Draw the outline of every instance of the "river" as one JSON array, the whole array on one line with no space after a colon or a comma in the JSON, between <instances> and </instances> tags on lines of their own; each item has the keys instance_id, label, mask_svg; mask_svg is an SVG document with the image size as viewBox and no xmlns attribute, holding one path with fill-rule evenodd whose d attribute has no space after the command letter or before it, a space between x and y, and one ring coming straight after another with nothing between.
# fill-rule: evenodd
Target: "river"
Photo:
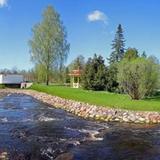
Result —
<instances>
[{"instance_id":1,"label":"river","mask_svg":"<svg viewBox=\"0 0 160 160\"><path fill-rule=\"evenodd\" d=\"M13 160L53 160L57 158L61 155L61 159L67 160L71 158L75 160L160 160L160 125L141 125L118 123L105 123L86 120L73 115L62 110L51 107L36 100L29 96L12 94L1 97L0 102L0 154L1 156L5 155L6 159ZM67 158L62 158L66 153Z\"/></svg>"}]
</instances>

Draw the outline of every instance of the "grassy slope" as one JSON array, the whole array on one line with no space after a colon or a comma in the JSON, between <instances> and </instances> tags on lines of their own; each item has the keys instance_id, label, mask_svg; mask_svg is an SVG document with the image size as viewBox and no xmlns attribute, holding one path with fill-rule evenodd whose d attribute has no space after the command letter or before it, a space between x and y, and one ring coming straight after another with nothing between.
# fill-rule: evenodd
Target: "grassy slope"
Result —
<instances>
[{"instance_id":1,"label":"grassy slope","mask_svg":"<svg viewBox=\"0 0 160 160\"><path fill-rule=\"evenodd\" d=\"M36 85L33 85L31 89L32 89L43 92L53 95L68 99L72 99L77 101L86 102L90 104L92 104L110 107L115 108L120 108L124 109L133 110L160 111L160 97L158 97L151 99L135 101L130 99L129 96L125 95L111 93L105 92L87 91L80 89L75 89L67 87L59 86L49 86L34 84Z\"/></svg>"}]
</instances>

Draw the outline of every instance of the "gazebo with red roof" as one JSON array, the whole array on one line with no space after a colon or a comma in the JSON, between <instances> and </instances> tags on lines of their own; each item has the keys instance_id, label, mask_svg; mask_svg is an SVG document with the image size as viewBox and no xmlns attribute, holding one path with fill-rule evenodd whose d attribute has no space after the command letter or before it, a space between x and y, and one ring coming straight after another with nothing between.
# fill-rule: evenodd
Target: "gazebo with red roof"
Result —
<instances>
[{"instance_id":1,"label":"gazebo with red roof","mask_svg":"<svg viewBox=\"0 0 160 160\"><path fill-rule=\"evenodd\" d=\"M80 78L82 74L82 70L78 69L76 70L72 70L69 74L69 75L71 78L72 87L75 88L79 88L80 86Z\"/></svg>"}]
</instances>

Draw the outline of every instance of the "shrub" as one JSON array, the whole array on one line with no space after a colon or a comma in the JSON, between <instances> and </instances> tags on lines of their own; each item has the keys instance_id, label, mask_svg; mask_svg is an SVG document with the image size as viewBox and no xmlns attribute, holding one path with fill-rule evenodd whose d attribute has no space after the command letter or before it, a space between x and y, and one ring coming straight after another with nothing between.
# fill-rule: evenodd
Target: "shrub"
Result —
<instances>
[{"instance_id":1,"label":"shrub","mask_svg":"<svg viewBox=\"0 0 160 160\"><path fill-rule=\"evenodd\" d=\"M0 84L0 89L4 89L5 87L5 85L4 84Z\"/></svg>"},{"instance_id":2,"label":"shrub","mask_svg":"<svg viewBox=\"0 0 160 160\"><path fill-rule=\"evenodd\" d=\"M142 58L137 58L129 61L126 59L122 60L119 65L118 68L118 81L124 90L124 91L130 95L132 99L136 99L136 100L144 98L145 96L149 96L153 94L159 87L159 80L160 70L159 65L154 62L153 60Z\"/></svg>"}]
</instances>

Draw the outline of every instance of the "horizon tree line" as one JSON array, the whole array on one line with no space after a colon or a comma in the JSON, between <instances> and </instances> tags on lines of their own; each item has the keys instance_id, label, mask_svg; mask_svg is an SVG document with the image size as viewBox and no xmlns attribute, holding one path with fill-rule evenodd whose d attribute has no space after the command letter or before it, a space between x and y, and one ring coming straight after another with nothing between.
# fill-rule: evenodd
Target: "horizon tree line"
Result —
<instances>
[{"instance_id":1,"label":"horizon tree line","mask_svg":"<svg viewBox=\"0 0 160 160\"><path fill-rule=\"evenodd\" d=\"M86 63L84 56L80 55L67 66L65 66L70 47L70 45L67 40L67 33L62 21L61 22L60 16L52 6L48 6L44 11L42 16L42 20L38 23L32 28L32 37L29 41L30 51L31 55L31 59L35 66L34 68L28 71L19 71L15 69L13 73L20 73L25 75L26 79L31 80L35 82L42 83L46 83L47 86L50 83L60 83L62 84L70 82L69 73L71 70L79 68L83 71L81 79L82 87L88 90L105 90L111 92L121 93L125 93L129 94L132 99L141 99L147 96L152 96L160 88L159 84L160 76L160 67L159 62L156 57L150 56L149 58L144 51L141 55L136 48L132 48L128 47L126 50L125 43L126 41L123 34L123 29L121 24L118 25L116 33L111 45L112 51L110 55L107 59L109 65L106 66L104 58L100 55L94 54L93 58L89 58ZM6 69L4 72L9 73Z\"/></svg>"}]
</instances>

